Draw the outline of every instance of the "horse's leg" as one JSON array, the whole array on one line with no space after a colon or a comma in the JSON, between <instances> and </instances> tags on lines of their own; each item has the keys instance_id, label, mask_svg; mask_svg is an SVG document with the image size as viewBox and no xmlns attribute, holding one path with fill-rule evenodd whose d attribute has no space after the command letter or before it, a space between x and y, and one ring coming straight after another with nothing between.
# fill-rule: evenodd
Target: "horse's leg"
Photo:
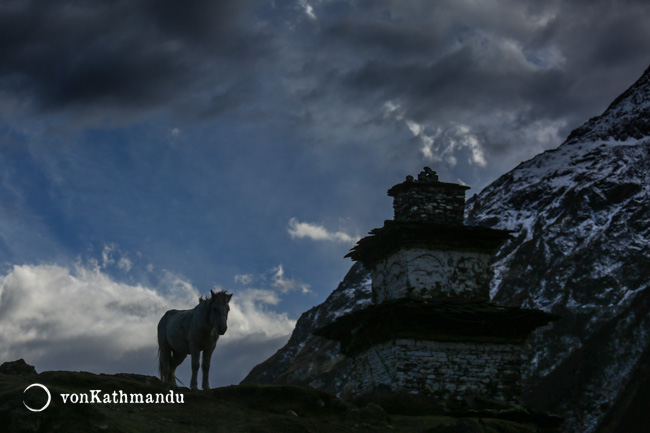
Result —
<instances>
[{"instance_id":1,"label":"horse's leg","mask_svg":"<svg viewBox=\"0 0 650 433\"><path fill-rule=\"evenodd\" d=\"M187 355L188 354L181 354L177 352L172 352L172 358L170 364L170 371L169 375L170 377L169 382L177 386L178 385L176 379L175 371L178 366L183 362Z\"/></svg>"},{"instance_id":2,"label":"horse's leg","mask_svg":"<svg viewBox=\"0 0 650 433\"><path fill-rule=\"evenodd\" d=\"M171 365L172 350L167 339L166 329L168 314L165 314L160 320L157 328L158 332L158 341L159 347L158 351L159 365L159 375L161 380L171 383L169 375Z\"/></svg>"},{"instance_id":3,"label":"horse's leg","mask_svg":"<svg viewBox=\"0 0 650 433\"><path fill-rule=\"evenodd\" d=\"M202 389L206 390L210 389L209 382L209 372L212 354L214 350L215 346L211 346L213 347L207 349L203 351L202 360Z\"/></svg>"},{"instance_id":4,"label":"horse's leg","mask_svg":"<svg viewBox=\"0 0 650 433\"><path fill-rule=\"evenodd\" d=\"M198 381L197 379L200 362L200 351L198 348L194 348L190 347L191 355L191 368L192 372L190 384L190 388L193 390L198 390Z\"/></svg>"}]
</instances>

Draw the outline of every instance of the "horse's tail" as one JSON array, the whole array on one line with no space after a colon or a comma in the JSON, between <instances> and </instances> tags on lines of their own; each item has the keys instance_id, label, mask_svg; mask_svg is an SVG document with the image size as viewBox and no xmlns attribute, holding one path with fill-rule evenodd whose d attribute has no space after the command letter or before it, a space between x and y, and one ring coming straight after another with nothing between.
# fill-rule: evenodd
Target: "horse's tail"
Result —
<instances>
[{"instance_id":1,"label":"horse's tail","mask_svg":"<svg viewBox=\"0 0 650 433\"><path fill-rule=\"evenodd\" d=\"M158 342L158 371L160 379L167 382L173 382L175 385L175 377L170 377L171 370L172 350L168 342L166 333L168 313L165 313L159 322L157 330Z\"/></svg>"}]
</instances>

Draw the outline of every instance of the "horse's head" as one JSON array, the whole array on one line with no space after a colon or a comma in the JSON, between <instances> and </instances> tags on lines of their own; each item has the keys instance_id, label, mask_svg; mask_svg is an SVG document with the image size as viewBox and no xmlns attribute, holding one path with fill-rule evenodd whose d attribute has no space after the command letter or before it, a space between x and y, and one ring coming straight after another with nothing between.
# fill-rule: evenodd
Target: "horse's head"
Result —
<instances>
[{"instance_id":1,"label":"horse's head","mask_svg":"<svg viewBox=\"0 0 650 433\"><path fill-rule=\"evenodd\" d=\"M219 335L224 335L227 329L227 320L230 309L228 304L232 296L225 291L213 292L211 289L211 296L209 304L209 320L214 329L218 331Z\"/></svg>"}]
</instances>

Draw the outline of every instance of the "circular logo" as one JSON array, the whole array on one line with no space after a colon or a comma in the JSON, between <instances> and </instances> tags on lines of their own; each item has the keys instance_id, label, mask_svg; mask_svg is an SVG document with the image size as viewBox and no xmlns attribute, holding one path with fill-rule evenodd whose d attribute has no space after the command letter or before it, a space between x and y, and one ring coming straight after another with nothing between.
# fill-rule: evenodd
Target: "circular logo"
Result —
<instances>
[{"instance_id":1,"label":"circular logo","mask_svg":"<svg viewBox=\"0 0 650 433\"><path fill-rule=\"evenodd\" d=\"M47 394L47 401L43 407L39 409L36 409L32 408L26 404L23 399L23 403L27 409L33 412L40 412L46 409L49 405L51 401L51 395L48 389L43 385L38 383L34 383L26 388L24 391L24 393L28 390L33 387L39 387L43 389Z\"/></svg>"}]
</instances>

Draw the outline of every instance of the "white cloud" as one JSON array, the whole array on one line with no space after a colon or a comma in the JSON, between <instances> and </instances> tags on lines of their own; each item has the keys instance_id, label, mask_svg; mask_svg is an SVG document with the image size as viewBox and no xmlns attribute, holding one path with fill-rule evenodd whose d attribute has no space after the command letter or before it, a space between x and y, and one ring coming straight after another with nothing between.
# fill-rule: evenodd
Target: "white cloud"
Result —
<instances>
[{"instance_id":1,"label":"white cloud","mask_svg":"<svg viewBox=\"0 0 650 433\"><path fill-rule=\"evenodd\" d=\"M296 279L291 279L285 278L284 274L284 270L282 264L273 269L273 274L271 278L272 282L271 283L273 287L277 289L282 293L286 293L290 291L299 290L303 293L310 293L310 286Z\"/></svg>"},{"instance_id":2,"label":"white cloud","mask_svg":"<svg viewBox=\"0 0 650 433\"><path fill-rule=\"evenodd\" d=\"M234 277L235 282L247 287L242 293L247 299L270 305L277 305L280 301L279 294L284 294L294 291L299 291L304 294L311 293L310 285L296 278L287 278L285 275L284 265L280 264L259 275L245 274L239 274ZM254 283L257 288L249 287Z\"/></svg>"},{"instance_id":3,"label":"white cloud","mask_svg":"<svg viewBox=\"0 0 650 433\"><path fill-rule=\"evenodd\" d=\"M169 144L173 147L175 147L184 141L184 131L177 127L174 127L169 130L166 133L167 140Z\"/></svg>"},{"instance_id":4,"label":"white cloud","mask_svg":"<svg viewBox=\"0 0 650 433\"><path fill-rule=\"evenodd\" d=\"M110 266L115 265L119 269L126 272L130 271L134 263L129 259L128 254L122 251L114 244L106 244L101 253L101 268L104 269L108 268Z\"/></svg>"},{"instance_id":5,"label":"white cloud","mask_svg":"<svg viewBox=\"0 0 650 433\"><path fill-rule=\"evenodd\" d=\"M458 162L457 153L463 148L468 149L470 154L468 161L470 164L485 167L487 163L484 154L483 148L477 136L473 134L469 126L462 124L452 125L444 130L437 128L431 133L426 132L428 128L424 125L406 117L405 109L399 104L393 101L387 101L384 105L384 118L392 118L398 122L404 122L413 136L417 138L421 145L420 150L423 156L430 161L445 162L453 167Z\"/></svg>"},{"instance_id":6,"label":"white cloud","mask_svg":"<svg viewBox=\"0 0 650 433\"><path fill-rule=\"evenodd\" d=\"M101 254L102 258L102 268L106 268L106 267L115 263L115 261L112 256L115 246L111 244L112 245L105 245L103 250Z\"/></svg>"},{"instance_id":7,"label":"white cloud","mask_svg":"<svg viewBox=\"0 0 650 433\"><path fill-rule=\"evenodd\" d=\"M307 238L319 241L333 241L345 243L354 243L359 240L359 236L355 237L341 231L331 232L324 228L323 226L311 223L300 222L295 218L290 218L288 226L288 232L291 238Z\"/></svg>"},{"instance_id":8,"label":"white cloud","mask_svg":"<svg viewBox=\"0 0 650 433\"><path fill-rule=\"evenodd\" d=\"M277 293L272 290L260 289L246 289L243 291L238 293L237 299L240 299L242 304L247 303L253 303L258 302L262 304L271 305L276 305L280 303L280 299Z\"/></svg>"},{"instance_id":9,"label":"white cloud","mask_svg":"<svg viewBox=\"0 0 650 433\"><path fill-rule=\"evenodd\" d=\"M422 127L418 124L415 122L411 120L407 120L406 123L411 132L414 136L419 136L422 132Z\"/></svg>"},{"instance_id":10,"label":"white cloud","mask_svg":"<svg viewBox=\"0 0 650 433\"><path fill-rule=\"evenodd\" d=\"M132 267L132 263L130 259L128 257L124 256L118 260L117 265L118 268L126 272L130 271Z\"/></svg>"},{"instance_id":11,"label":"white cloud","mask_svg":"<svg viewBox=\"0 0 650 433\"><path fill-rule=\"evenodd\" d=\"M18 351L26 350L24 344L30 344L25 357L32 359L31 349L40 352L40 348L75 339L95 338L104 342L107 358L118 358L126 352L151 344L156 339L152 333L157 321L168 307L175 305L179 308L188 308L199 294L189 286L175 285L176 290L165 297L153 290L139 285L130 285L114 282L98 268L85 268L78 265L74 270L54 265L43 265L35 266L23 265L14 267L11 271L0 279L0 310L4 319L0 323L0 358L9 359L18 356Z\"/></svg>"},{"instance_id":12,"label":"white cloud","mask_svg":"<svg viewBox=\"0 0 650 433\"><path fill-rule=\"evenodd\" d=\"M308 17L312 20L316 20L318 18L317 17L314 12L313 6L309 4L310 3L306 0L299 0L299 2L300 6Z\"/></svg>"},{"instance_id":13,"label":"white cloud","mask_svg":"<svg viewBox=\"0 0 650 433\"><path fill-rule=\"evenodd\" d=\"M261 340L278 337L288 337L295 326L295 321L288 318L287 313L277 313L266 309L263 305L277 305L279 301L278 295L269 290L249 289L238 293L233 297L230 304L231 310L229 316L229 329L226 335L228 340L235 340L254 336Z\"/></svg>"},{"instance_id":14,"label":"white cloud","mask_svg":"<svg viewBox=\"0 0 650 433\"><path fill-rule=\"evenodd\" d=\"M464 125L457 125L453 131L452 129L452 134L456 135L460 141L461 147L469 148L471 152L470 163L485 167L486 163L483 150L477 137L473 134L468 126Z\"/></svg>"},{"instance_id":15,"label":"white cloud","mask_svg":"<svg viewBox=\"0 0 650 433\"><path fill-rule=\"evenodd\" d=\"M384 104L384 119L392 116L398 121L402 121L404 118L404 110L401 105L393 101L386 101Z\"/></svg>"},{"instance_id":16,"label":"white cloud","mask_svg":"<svg viewBox=\"0 0 650 433\"><path fill-rule=\"evenodd\" d=\"M0 359L7 360L22 358L42 369L86 370L98 372L125 371L156 375L157 322L166 310L173 309L191 309L198 303L199 292L188 280L169 272L161 272L161 287L156 290L141 285L125 284L113 280L95 263L86 266L78 265L73 268L55 265L30 265L14 266L0 279ZM220 377L226 384L238 382L248 370L286 342L295 325L286 314L269 311L268 306L278 305L279 300L273 292L260 290L245 290L232 296L227 334L219 341L220 362L230 362L227 354L230 346L235 347L241 360L243 351L248 350L246 365L226 366L227 371L237 371L241 377Z\"/></svg>"},{"instance_id":17,"label":"white cloud","mask_svg":"<svg viewBox=\"0 0 650 433\"><path fill-rule=\"evenodd\" d=\"M253 276L250 274L241 274L239 275L235 275L234 280L236 282L243 285L249 285L253 280Z\"/></svg>"}]
</instances>

